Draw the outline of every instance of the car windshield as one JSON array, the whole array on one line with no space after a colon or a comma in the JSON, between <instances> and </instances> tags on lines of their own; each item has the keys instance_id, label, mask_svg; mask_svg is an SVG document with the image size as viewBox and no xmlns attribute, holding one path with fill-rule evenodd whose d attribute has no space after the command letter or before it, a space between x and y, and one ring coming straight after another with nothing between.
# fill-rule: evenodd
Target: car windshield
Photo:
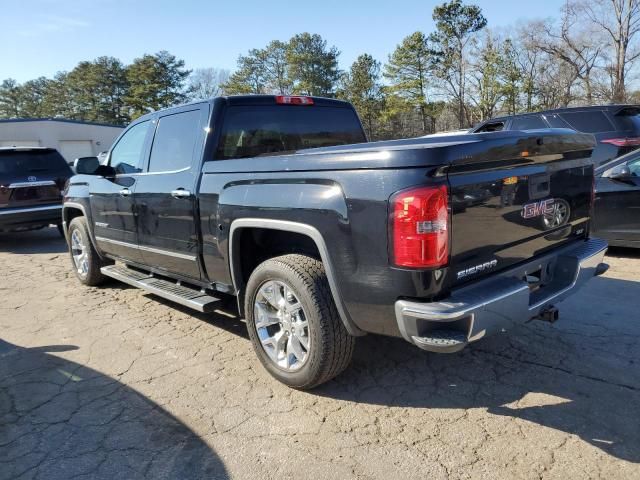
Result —
<instances>
[{"instance_id":1,"label":"car windshield","mask_svg":"<svg viewBox=\"0 0 640 480\"><path fill-rule=\"evenodd\" d=\"M44 173L63 172L71 174L70 169L64 159L56 150L50 149L16 150L11 149L9 150L0 150L0 174L9 175L14 175L38 173Z\"/></svg>"},{"instance_id":2,"label":"car windshield","mask_svg":"<svg viewBox=\"0 0 640 480\"><path fill-rule=\"evenodd\" d=\"M300 107L294 106L234 106L229 108L224 119L222 135L216 158L220 159L241 158L280 154L302 149L359 143L366 141L361 125L354 111L349 108L309 106Z\"/></svg>"}]
</instances>

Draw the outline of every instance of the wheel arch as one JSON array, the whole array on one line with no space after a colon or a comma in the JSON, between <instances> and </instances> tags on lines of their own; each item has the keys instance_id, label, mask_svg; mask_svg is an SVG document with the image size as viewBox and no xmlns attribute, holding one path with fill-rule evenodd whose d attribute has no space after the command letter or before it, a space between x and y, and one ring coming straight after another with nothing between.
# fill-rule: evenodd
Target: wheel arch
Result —
<instances>
[{"instance_id":1,"label":"wheel arch","mask_svg":"<svg viewBox=\"0 0 640 480\"><path fill-rule=\"evenodd\" d=\"M87 220L87 228L89 232L90 240L94 248L100 257L103 257L98 247L94 237L94 233L90 225L91 219L87 213L85 206L79 203L71 202L66 202L63 204L62 215L63 225L65 238L68 244L68 231L69 225L74 218L83 217Z\"/></svg>"},{"instance_id":2,"label":"wheel arch","mask_svg":"<svg viewBox=\"0 0 640 480\"><path fill-rule=\"evenodd\" d=\"M234 288L237 293L239 313L244 316L244 292L246 284L242 268L240 249L240 234L243 229L259 229L294 233L302 236L310 240L316 248L320 260L323 264L327 277L330 289L340 317L347 331L352 335L359 336L365 334L355 324L349 315L340 293L335 272L326 244L322 235L315 227L307 224L282 220L253 218L237 219L232 222L229 233L228 251L229 267Z\"/></svg>"}]
</instances>

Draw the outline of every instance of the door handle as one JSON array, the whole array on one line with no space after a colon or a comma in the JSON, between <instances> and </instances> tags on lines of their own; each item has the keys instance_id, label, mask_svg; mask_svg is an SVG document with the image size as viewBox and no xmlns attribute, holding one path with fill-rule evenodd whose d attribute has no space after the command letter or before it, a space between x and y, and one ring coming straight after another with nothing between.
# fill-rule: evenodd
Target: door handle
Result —
<instances>
[{"instance_id":1,"label":"door handle","mask_svg":"<svg viewBox=\"0 0 640 480\"><path fill-rule=\"evenodd\" d=\"M122 196L129 196L131 195L131 191L128 188L124 188L120 190L119 193Z\"/></svg>"},{"instance_id":2,"label":"door handle","mask_svg":"<svg viewBox=\"0 0 640 480\"><path fill-rule=\"evenodd\" d=\"M171 196L175 198L187 198L191 196L191 192L182 188L181 188L174 190L171 192Z\"/></svg>"}]
</instances>

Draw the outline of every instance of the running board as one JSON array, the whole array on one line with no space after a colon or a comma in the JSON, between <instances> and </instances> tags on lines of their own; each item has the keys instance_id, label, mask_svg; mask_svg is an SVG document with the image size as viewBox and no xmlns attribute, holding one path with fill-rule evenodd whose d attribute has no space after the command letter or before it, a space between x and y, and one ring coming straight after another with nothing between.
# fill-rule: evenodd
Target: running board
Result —
<instances>
[{"instance_id":1,"label":"running board","mask_svg":"<svg viewBox=\"0 0 640 480\"><path fill-rule=\"evenodd\" d=\"M178 283L155 277L150 273L140 271L131 269L124 266L113 265L100 268L102 274L166 299L201 312L209 312L213 311L220 300L194 288L187 287Z\"/></svg>"}]
</instances>

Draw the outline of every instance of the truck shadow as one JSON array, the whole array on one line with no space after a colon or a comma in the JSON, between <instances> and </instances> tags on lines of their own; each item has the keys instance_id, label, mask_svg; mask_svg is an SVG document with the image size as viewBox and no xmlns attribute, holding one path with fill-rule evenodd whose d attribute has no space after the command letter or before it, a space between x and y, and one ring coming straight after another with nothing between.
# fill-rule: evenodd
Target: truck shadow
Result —
<instances>
[{"instance_id":1,"label":"truck shadow","mask_svg":"<svg viewBox=\"0 0 640 480\"><path fill-rule=\"evenodd\" d=\"M31 477L55 479L64 479L82 475L88 478L155 478L194 478L227 479L228 475L222 461L208 445L180 421L146 398L113 378L55 355L78 347L63 345L25 348L0 340L0 471L0 479Z\"/></svg>"},{"instance_id":2,"label":"truck shadow","mask_svg":"<svg viewBox=\"0 0 640 480\"><path fill-rule=\"evenodd\" d=\"M21 232L0 233L0 251L9 252L17 254L38 254L63 253L67 252L67 246L63 238L55 227L43 228L45 229Z\"/></svg>"},{"instance_id":3,"label":"truck shadow","mask_svg":"<svg viewBox=\"0 0 640 480\"><path fill-rule=\"evenodd\" d=\"M416 409L485 409L489 414L516 418L575 435L610 455L636 463L640 461L640 356L637 347L640 336L640 320L633 308L639 289L639 283L608 278L598 278L573 298L559 305L564 317L554 326L539 321L513 328L510 333L482 340L457 354L441 355L421 351L401 339L372 336L359 338L352 366L337 379L314 390L315 394L351 402Z\"/></svg>"}]
</instances>

